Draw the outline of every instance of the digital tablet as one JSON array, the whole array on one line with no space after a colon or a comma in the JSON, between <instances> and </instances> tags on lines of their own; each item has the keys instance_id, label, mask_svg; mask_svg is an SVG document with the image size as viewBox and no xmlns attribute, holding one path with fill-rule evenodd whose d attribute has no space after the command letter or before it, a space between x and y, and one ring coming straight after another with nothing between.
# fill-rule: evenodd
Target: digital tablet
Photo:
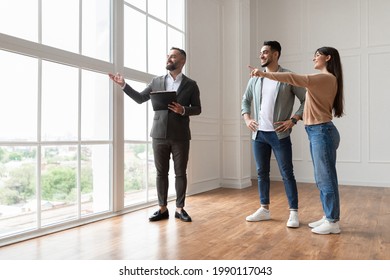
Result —
<instances>
[{"instance_id":1,"label":"digital tablet","mask_svg":"<svg viewBox=\"0 0 390 280\"><path fill-rule=\"evenodd\" d=\"M154 111L163 110L168 110L168 104L173 103L171 102L176 102L176 91L155 91L150 93L150 94L152 105Z\"/></svg>"}]
</instances>

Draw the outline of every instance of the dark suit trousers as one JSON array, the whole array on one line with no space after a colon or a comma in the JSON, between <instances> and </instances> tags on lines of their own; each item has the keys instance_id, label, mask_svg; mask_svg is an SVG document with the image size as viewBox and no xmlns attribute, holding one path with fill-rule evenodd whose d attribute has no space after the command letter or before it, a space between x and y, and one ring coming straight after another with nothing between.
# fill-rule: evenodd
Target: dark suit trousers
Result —
<instances>
[{"instance_id":1,"label":"dark suit trousers","mask_svg":"<svg viewBox=\"0 0 390 280\"><path fill-rule=\"evenodd\" d=\"M166 206L167 204L169 182L168 178L170 155L172 154L174 165L176 196L176 207L180 208L184 207L187 185L187 172L186 174L189 152L190 140L181 140L159 139L153 139L153 145L155 166L157 171L156 183L159 205L162 206Z\"/></svg>"}]
</instances>

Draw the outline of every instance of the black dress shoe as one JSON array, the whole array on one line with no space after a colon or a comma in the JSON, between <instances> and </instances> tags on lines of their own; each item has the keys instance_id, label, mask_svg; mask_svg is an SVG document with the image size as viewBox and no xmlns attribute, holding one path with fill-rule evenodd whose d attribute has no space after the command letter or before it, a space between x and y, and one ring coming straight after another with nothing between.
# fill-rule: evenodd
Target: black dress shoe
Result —
<instances>
[{"instance_id":1,"label":"black dress shoe","mask_svg":"<svg viewBox=\"0 0 390 280\"><path fill-rule=\"evenodd\" d=\"M168 209L162 213L161 214L161 210L156 211L153 215L149 217L149 221L159 221L164 219L168 219L169 217L169 213Z\"/></svg>"},{"instance_id":2,"label":"black dress shoe","mask_svg":"<svg viewBox=\"0 0 390 280\"><path fill-rule=\"evenodd\" d=\"M183 208L182 211L180 213L176 211L175 214L175 218L177 218L181 220L181 221L188 222L192 222L192 220L190 216L188 214Z\"/></svg>"}]
</instances>

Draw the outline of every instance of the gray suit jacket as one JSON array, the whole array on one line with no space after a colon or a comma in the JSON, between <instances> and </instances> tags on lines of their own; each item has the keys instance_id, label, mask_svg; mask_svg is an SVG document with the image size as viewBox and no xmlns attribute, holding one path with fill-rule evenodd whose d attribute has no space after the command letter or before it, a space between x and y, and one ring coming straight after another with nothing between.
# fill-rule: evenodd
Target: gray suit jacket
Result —
<instances>
[{"instance_id":1,"label":"gray suit jacket","mask_svg":"<svg viewBox=\"0 0 390 280\"><path fill-rule=\"evenodd\" d=\"M190 140L191 136L189 124L190 122L189 116L194 115L199 115L201 111L200 92L196 82L183 74L181 83L177 91L177 102L185 107L185 113L183 116L168 110L155 111L154 119L150 135L152 138L161 139L184 140ZM163 76L155 77L142 92L137 92L127 84L123 90L125 93L135 101L140 104L149 100L150 98L150 92L155 91L161 91L166 89L165 84L165 79L166 75Z\"/></svg>"}]
</instances>

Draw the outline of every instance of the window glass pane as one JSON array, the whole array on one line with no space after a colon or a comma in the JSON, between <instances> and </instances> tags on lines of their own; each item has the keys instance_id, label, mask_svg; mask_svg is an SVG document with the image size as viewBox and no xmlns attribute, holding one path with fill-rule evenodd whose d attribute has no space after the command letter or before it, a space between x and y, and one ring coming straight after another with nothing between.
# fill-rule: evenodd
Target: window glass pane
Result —
<instances>
[{"instance_id":1,"label":"window glass pane","mask_svg":"<svg viewBox=\"0 0 390 280\"><path fill-rule=\"evenodd\" d=\"M184 47L184 37L183 33L171 28L168 28L168 46L169 48L173 47L177 47L183 49Z\"/></svg>"},{"instance_id":2,"label":"window glass pane","mask_svg":"<svg viewBox=\"0 0 390 280\"><path fill-rule=\"evenodd\" d=\"M6 0L0 0L0 33L2 33L32 41L37 42L38 40L38 0L20 0L16 1Z\"/></svg>"},{"instance_id":3,"label":"window glass pane","mask_svg":"<svg viewBox=\"0 0 390 280\"><path fill-rule=\"evenodd\" d=\"M43 226L77 218L77 202L77 146L49 146L42 148L41 181L41 210L42 224Z\"/></svg>"},{"instance_id":4,"label":"window glass pane","mask_svg":"<svg viewBox=\"0 0 390 280\"><path fill-rule=\"evenodd\" d=\"M148 35L148 72L152 74L159 75L163 74L165 68L167 55L166 44L166 25L160 23L153 19L149 18Z\"/></svg>"},{"instance_id":5,"label":"window glass pane","mask_svg":"<svg viewBox=\"0 0 390 280\"><path fill-rule=\"evenodd\" d=\"M61 0L42 0L42 43L51 46L72 52L79 53L79 0L69 0L65 1Z\"/></svg>"},{"instance_id":6,"label":"window glass pane","mask_svg":"<svg viewBox=\"0 0 390 280\"><path fill-rule=\"evenodd\" d=\"M164 21L166 21L166 1L164 0L148 0L148 13Z\"/></svg>"},{"instance_id":7,"label":"window glass pane","mask_svg":"<svg viewBox=\"0 0 390 280\"><path fill-rule=\"evenodd\" d=\"M158 201L156 186L156 180L157 174L154 161L154 156L153 151L152 144L149 144L148 157L148 184L148 202L154 201ZM172 166L173 168L173 166L170 162L170 166ZM170 186L174 186L175 185L170 184ZM172 189L174 189L174 187L169 188ZM171 172L169 173L173 173L175 172Z\"/></svg>"},{"instance_id":8,"label":"window glass pane","mask_svg":"<svg viewBox=\"0 0 390 280\"><path fill-rule=\"evenodd\" d=\"M125 206L143 203L147 200L145 191L147 184L147 176L148 157L147 144L125 144L125 156L124 177L125 195L124 200Z\"/></svg>"},{"instance_id":9,"label":"window glass pane","mask_svg":"<svg viewBox=\"0 0 390 280\"><path fill-rule=\"evenodd\" d=\"M0 75L1 79L0 86L0 141L33 141L37 139L37 134L38 80L38 63L37 59L2 51L0 51Z\"/></svg>"},{"instance_id":10,"label":"window glass pane","mask_svg":"<svg viewBox=\"0 0 390 280\"><path fill-rule=\"evenodd\" d=\"M140 104L137 103L125 94L124 95L124 101L125 113L124 128L125 140L131 140L146 141L149 134L148 132L146 114L147 106L147 102ZM129 85L139 92L146 88L146 84L133 81L127 81Z\"/></svg>"},{"instance_id":11,"label":"window glass pane","mask_svg":"<svg viewBox=\"0 0 390 280\"><path fill-rule=\"evenodd\" d=\"M125 16L124 20L125 24L124 29L124 65L130 68L141 71L146 71L146 17L143 13L138 12L131 8L125 6Z\"/></svg>"},{"instance_id":12,"label":"window glass pane","mask_svg":"<svg viewBox=\"0 0 390 280\"><path fill-rule=\"evenodd\" d=\"M169 24L174 26L179 29L184 31L184 7L185 1L181 0L168 0L168 22Z\"/></svg>"},{"instance_id":13,"label":"window glass pane","mask_svg":"<svg viewBox=\"0 0 390 280\"><path fill-rule=\"evenodd\" d=\"M157 195L156 182L156 177L157 175L155 166L154 162L154 158L152 144L149 144L148 163L148 190L147 188L148 196L148 202L154 201L158 199ZM175 196L176 194L175 185L175 181L174 164L172 158L171 158L169 162L170 169L168 178L169 182L168 195L171 196Z\"/></svg>"},{"instance_id":14,"label":"window glass pane","mask_svg":"<svg viewBox=\"0 0 390 280\"><path fill-rule=\"evenodd\" d=\"M78 69L54 63L43 61L42 64L42 140L61 141L77 140L78 130Z\"/></svg>"},{"instance_id":15,"label":"window glass pane","mask_svg":"<svg viewBox=\"0 0 390 280\"><path fill-rule=\"evenodd\" d=\"M144 11L146 11L146 0L125 0L125 2L130 4Z\"/></svg>"},{"instance_id":16,"label":"window glass pane","mask_svg":"<svg viewBox=\"0 0 390 280\"><path fill-rule=\"evenodd\" d=\"M168 195L171 196L176 195L176 191L174 187L175 185L175 178L174 165L173 159L171 157L170 162L170 171L168 175L169 185L170 186L168 190Z\"/></svg>"},{"instance_id":17,"label":"window glass pane","mask_svg":"<svg viewBox=\"0 0 390 280\"><path fill-rule=\"evenodd\" d=\"M84 70L82 72L82 89L81 96L82 94L81 117L81 136L82 140L109 140L110 136L110 101L109 80L106 75ZM77 103L73 105L76 106Z\"/></svg>"},{"instance_id":18,"label":"window glass pane","mask_svg":"<svg viewBox=\"0 0 390 280\"><path fill-rule=\"evenodd\" d=\"M87 1L82 1L82 54L84 55L103 60L108 61L110 60L110 12L111 12L110 5L110 0L89 0Z\"/></svg>"},{"instance_id":19,"label":"window glass pane","mask_svg":"<svg viewBox=\"0 0 390 280\"><path fill-rule=\"evenodd\" d=\"M108 211L110 207L110 163L110 149L109 145L90 145L90 146L81 146L81 172L80 176L81 198L81 212L82 216L88 215L101 212Z\"/></svg>"},{"instance_id":20,"label":"window glass pane","mask_svg":"<svg viewBox=\"0 0 390 280\"><path fill-rule=\"evenodd\" d=\"M30 147L14 146L8 147L0 146L0 237L17 232L33 229L37 227L36 213L37 209L36 192L36 159L37 151L35 147Z\"/></svg>"}]
</instances>

